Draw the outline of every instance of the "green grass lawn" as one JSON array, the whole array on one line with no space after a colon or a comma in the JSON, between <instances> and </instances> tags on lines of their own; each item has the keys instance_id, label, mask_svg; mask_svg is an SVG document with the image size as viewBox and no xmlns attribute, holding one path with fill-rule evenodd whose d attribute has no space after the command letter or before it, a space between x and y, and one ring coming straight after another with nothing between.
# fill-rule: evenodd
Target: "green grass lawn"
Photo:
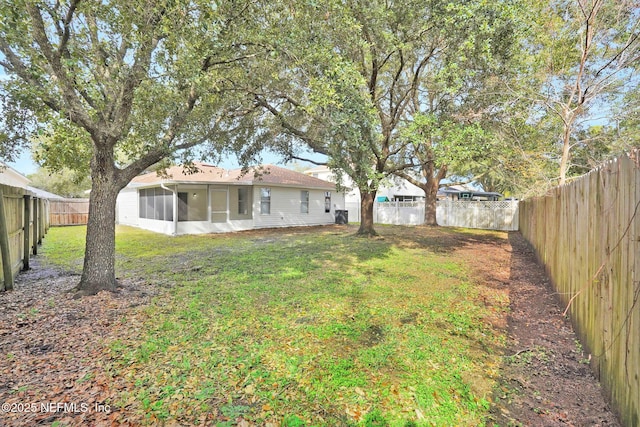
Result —
<instances>
[{"instance_id":1,"label":"green grass lawn","mask_svg":"<svg viewBox=\"0 0 640 427\"><path fill-rule=\"evenodd\" d=\"M381 239L355 238L353 228L336 227L267 231L219 235L169 237L127 227L117 228L118 276L123 279L142 278L165 289L150 305L122 320L122 326L132 329L127 338L109 343L109 375L130 385L113 405L123 407L152 424L164 419L183 423L203 421L222 426L247 423L278 426L414 426L483 426L506 332L493 327L496 317L506 316L508 297L476 283L467 263L454 249L466 239L483 239L488 233L380 226ZM46 261L77 273L82 266L83 228L51 228L43 250ZM493 232L488 238L501 239L507 235Z\"/></svg>"}]
</instances>

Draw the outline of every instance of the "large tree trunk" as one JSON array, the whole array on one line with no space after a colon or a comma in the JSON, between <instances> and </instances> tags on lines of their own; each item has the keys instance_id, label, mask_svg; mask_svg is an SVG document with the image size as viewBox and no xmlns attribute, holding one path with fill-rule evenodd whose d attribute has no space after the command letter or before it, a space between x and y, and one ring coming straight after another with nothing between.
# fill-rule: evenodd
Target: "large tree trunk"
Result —
<instances>
[{"instance_id":1,"label":"large tree trunk","mask_svg":"<svg viewBox=\"0 0 640 427\"><path fill-rule=\"evenodd\" d=\"M426 180L426 182L419 186L421 187L425 193L425 226L438 226L437 219L437 194L441 181L446 177L448 170L448 165L442 165L436 170L435 164L432 157L430 157L428 162L423 163L422 172Z\"/></svg>"},{"instance_id":2,"label":"large tree trunk","mask_svg":"<svg viewBox=\"0 0 640 427\"><path fill-rule=\"evenodd\" d=\"M376 236L377 234L374 228L374 224L373 211L376 191L366 191L360 190L361 198L361 211L360 226L357 233L358 235L371 236Z\"/></svg>"},{"instance_id":3,"label":"large tree trunk","mask_svg":"<svg viewBox=\"0 0 640 427\"><path fill-rule=\"evenodd\" d=\"M436 196L437 192L432 194L432 192L425 188L425 210L424 225L429 226L438 226L436 215L437 209L437 198Z\"/></svg>"},{"instance_id":4,"label":"large tree trunk","mask_svg":"<svg viewBox=\"0 0 640 427\"><path fill-rule=\"evenodd\" d=\"M421 187L425 193L425 220L424 225L429 226L438 226L437 219L437 194L441 180L446 176L447 166L442 166L434 176L433 172L431 170L426 183Z\"/></svg>"},{"instance_id":5,"label":"large tree trunk","mask_svg":"<svg viewBox=\"0 0 640 427\"><path fill-rule=\"evenodd\" d=\"M115 273L115 223L116 201L120 188L117 183L114 165L109 165L95 158L93 162L100 163L100 167L92 167L92 186L90 197L83 272L77 289L81 295L93 295L103 290L115 291L117 284Z\"/></svg>"}]
</instances>

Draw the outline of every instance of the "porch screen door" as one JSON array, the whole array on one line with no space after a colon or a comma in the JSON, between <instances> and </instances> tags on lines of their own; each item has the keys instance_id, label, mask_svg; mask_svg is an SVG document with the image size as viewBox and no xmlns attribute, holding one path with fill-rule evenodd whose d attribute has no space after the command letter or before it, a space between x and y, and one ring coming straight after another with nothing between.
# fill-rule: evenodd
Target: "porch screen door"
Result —
<instances>
[{"instance_id":1,"label":"porch screen door","mask_svg":"<svg viewBox=\"0 0 640 427\"><path fill-rule=\"evenodd\" d=\"M210 195L211 193L211 222L217 223L222 222L226 222L228 214L228 207L227 202L228 198L228 194L227 190L222 190L212 189Z\"/></svg>"}]
</instances>

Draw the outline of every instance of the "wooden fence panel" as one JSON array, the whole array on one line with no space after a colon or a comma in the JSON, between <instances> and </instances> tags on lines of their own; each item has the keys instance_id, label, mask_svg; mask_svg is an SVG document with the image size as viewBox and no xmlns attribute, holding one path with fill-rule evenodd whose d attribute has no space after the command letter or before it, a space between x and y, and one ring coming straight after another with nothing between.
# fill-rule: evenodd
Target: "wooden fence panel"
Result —
<instances>
[{"instance_id":1,"label":"wooden fence panel","mask_svg":"<svg viewBox=\"0 0 640 427\"><path fill-rule=\"evenodd\" d=\"M14 278L21 269L29 268L28 256L30 252L37 253L37 244L41 243L47 226L48 221L37 213L48 211L48 200L31 197L31 193L24 189L0 184L4 209L4 221L0 226L8 243L8 254L2 253L3 257L0 257L0 271L4 271L3 258L9 259L10 269L6 271L12 276L0 275L0 291L10 286ZM25 228L29 234L25 237ZM25 203L29 204L27 209Z\"/></svg>"},{"instance_id":2,"label":"wooden fence panel","mask_svg":"<svg viewBox=\"0 0 640 427\"><path fill-rule=\"evenodd\" d=\"M89 207L89 203L88 199L64 199L60 200L51 200L49 208L49 226L86 225L88 221Z\"/></svg>"},{"instance_id":3,"label":"wooden fence panel","mask_svg":"<svg viewBox=\"0 0 640 427\"><path fill-rule=\"evenodd\" d=\"M522 201L520 205L520 230L536 251L538 257L543 262L556 289L565 304L585 349L590 353L592 366L626 426L640 426L640 174L640 152L636 151L630 155L618 158L567 185L552 190L546 197Z\"/></svg>"},{"instance_id":4,"label":"wooden fence panel","mask_svg":"<svg viewBox=\"0 0 640 427\"><path fill-rule=\"evenodd\" d=\"M22 267L22 260L23 250L22 246L24 242L23 235L23 220L24 200L22 194L17 194L9 195L5 194L4 199L5 213L11 257L11 266L14 276L19 272Z\"/></svg>"}]
</instances>

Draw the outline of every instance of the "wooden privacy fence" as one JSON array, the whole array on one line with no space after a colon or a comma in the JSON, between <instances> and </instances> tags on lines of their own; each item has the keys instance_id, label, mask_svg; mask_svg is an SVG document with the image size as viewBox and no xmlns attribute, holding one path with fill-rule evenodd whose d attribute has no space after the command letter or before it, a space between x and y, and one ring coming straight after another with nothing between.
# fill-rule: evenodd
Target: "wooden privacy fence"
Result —
<instances>
[{"instance_id":1,"label":"wooden privacy fence","mask_svg":"<svg viewBox=\"0 0 640 427\"><path fill-rule=\"evenodd\" d=\"M565 304L582 342L591 355L591 364L621 417L624 426L640 426L640 160L640 151L614 160L567 185L554 189L548 196L520 202L520 228L524 236L533 246L539 258L544 264L555 287Z\"/></svg>"},{"instance_id":2,"label":"wooden privacy fence","mask_svg":"<svg viewBox=\"0 0 640 427\"><path fill-rule=\"evenodd\" d=\"M31 254L37 254L38 247L49 227L49 205L47 200L34 197L31 193L24 189L0 184L0 263L2 270L0 285L0 291L13 289L13 282L16 275L21 269L29 269L29 259Z\"/></svg>"},{"instance_id":3,"label":"wooden privacy fence","mask_svg":"<svg viewBox=\"0 0 640 427\"><path fill-rule=\"evenodd\" d=\"M54 199L50 201L50 222L51 226L80 225L86 225L88 221L89 207L89 199Z\"/></svg>"}]
</instances>

